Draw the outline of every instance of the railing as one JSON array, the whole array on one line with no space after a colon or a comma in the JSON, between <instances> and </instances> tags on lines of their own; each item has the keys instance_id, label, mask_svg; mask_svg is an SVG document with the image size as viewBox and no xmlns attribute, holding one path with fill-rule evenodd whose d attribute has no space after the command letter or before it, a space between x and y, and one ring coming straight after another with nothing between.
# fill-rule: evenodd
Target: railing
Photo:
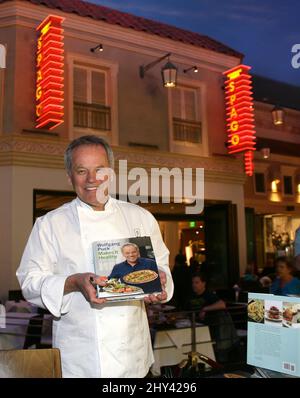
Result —
<instances>
[{"instance_id":1,"label":"railing","mask_svg":"<svg viewBox=\"0 0 300 398\"><path fill-rule=\"evenodd\" d=\"M154 354L156 362L151 371L158 375L158 368L161 367L161 373L165 375L167 371L173 374L173 377L187 377L193 375L198 378L200 373L204 377L212 371L219 373L221 367L226 368L235 367L239 369L246 366L247 330L247 303L238 305L234 303L228 305L225 309L212 311L208 311L204 319L199 319L199 310L195 311L178 311L168 310L164 310L162 305L158 305L159 310L155 310L156 304L148 305L148 315L154 350ZM178 366L171 366L172 362L167 354L167 362L164 353L167 350L175 350L176 344L185 349L184 353L188 356L176 364ZM197 367L202 362L206 363L212 369L207 369L204 367ZM190 339L186 338L187 328L190 328ZM212 359L208 357L207 354L212 355ZM207 328L209 328L209 334L207 335ZM188 348L191 352L185 352ZM196 330L198 337L196 340ZM175 335L179 339L175 340ZM205 354L201 354L202 349ZM166 339L166 333L169 337ZM201 333L202 339L199 334Z\"/></svg>"},{"instance_id":2,"label":"railing","mask_svg":"<svg viewBox=\"0 0 300 398\"><path fill-rule=\"evenodd\" d=\"M173 118L173 138L174 140L183 141L194 143L201 143L202 139L202 126L201 122L185 120L177 118Z\"/></svg>"},{"instance_id":3,"label":"railing","mask_svg":"<svg viewBox=\"0 0 300 398\"><path fill-rule=\"evenodd\" d=\"M74 127L89 128L98 130L107 131L111 130L111 111L110 107L102 105L74 102Z\"/></svg>"},{"instance_id":4,"label":"railing","mask_svg":"<svg viewBox=\"0 0 300 398\"><path fill-rule=\"evenodd\" d=\"M53 318L51 314L46 314L42 313L38 314L34 313L28 313L8 312L5 316L5 327L0 329L0 349L27 349L34 345L38 348L46 348L52 346L52 322Z\"/></svg>"}]
</instances>

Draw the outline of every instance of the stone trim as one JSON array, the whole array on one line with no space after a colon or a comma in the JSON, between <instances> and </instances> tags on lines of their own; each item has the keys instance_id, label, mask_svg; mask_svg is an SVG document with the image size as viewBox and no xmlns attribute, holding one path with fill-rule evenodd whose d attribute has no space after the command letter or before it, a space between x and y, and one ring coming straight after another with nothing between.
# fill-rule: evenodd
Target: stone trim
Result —
<instances>
[{"instance_id":1,"label":"stone trim","mask_svg":"<svg viewBox=\"0 0 300 398\"><path fill-rule=\"evenodd\" d=\"M244 184L245 180L242 159L223 158L213 157L199 157L152 150L144 150L133 148L113 146L116 161L123 159L128 160L128 168L139 167L145 167L148 171L152 167L163 167L172 168L174 167L205 168L205 180L240 184ZM64 169L63 156L66 147L69 141L65 140L59 140L55 137L51 138L23 137L25 136L4 136L0 137L0 166L12 166L35 167Z\"/></svg>"}]
</instances>

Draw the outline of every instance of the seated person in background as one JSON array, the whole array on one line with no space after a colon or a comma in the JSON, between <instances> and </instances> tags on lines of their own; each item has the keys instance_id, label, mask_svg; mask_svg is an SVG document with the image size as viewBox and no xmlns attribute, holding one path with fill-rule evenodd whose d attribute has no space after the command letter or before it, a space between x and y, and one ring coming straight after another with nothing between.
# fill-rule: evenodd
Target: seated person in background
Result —
<instances>
[{"instance_id":1,"label":"seated person in background","mask_svg":"<svg viewBox=\"0 0 300 398\"><path fill-rule=\"evenodd\" d=\"M267 257L266 262L264 267L259 275L260 278L267 276L271 278L272 280L272 276L275 275L276 271L276 266L275 266L273 257L271 257L267 255Z\"/></svg>"},{"instance_id":2,"label":"seated person in background","mask_svg":"<svg viewBox=\"0 0 300 398\"><path fill-rule=\"evenodd\" d=\"M258 276L255 273L254 269L254 265L255 264L251 263L249 264L248 264L245 270L245 272L243 276L242 277L243 280L249 282L253 282L258 280Z\"/></svg>"},{"instance_id":3,"label":"seated person in background","mask_svg":"<svg viewBox=\"0 0 300 398\"><path fill-rule=\"evenodd\" d=\"M230 353L238 341L237 335L231 316L226 310L226 305L224 301L220 299L215 293L207 289L207 276L202 273L193 274L192 281L192 287L193 293L186 306L186 310L192 310L196 311L196 320L203 322L209 326L212 340L216 341L215 350L216 359L220 362L225 362L229 360Z\"/></svg>"},{"instance_id":4,"label":"seated person in background","mask_svg":"<svg viewBox=\"0 0 300 398\"><path fill-rule=\"evenodd\" d=\"M270 293L277 295L284 295L282 296L291 295L300 295L300 280L294 277L293 274L295 270L293 264L285 257L279 257L275 260L276 272L277 276L273 282L270 289Z\"/></svg>"},{"instance_id":5,"label":"seated person in background","mask_svg":"<svg viewBox=\"0 0 300 398\"><path fill-rule=\"evenodd\" d=\"M207 278L205 274L201 273L197 273L192 276L192 288L193 292L186 306L187 310L193 310L198 311L198 319L204 320L206 313L210 311L218 310L222 310L226 308L225 302L219 299L217 295L207 289Z\"/></svg>"},{"instance_id":6,"label":"seated person in background","mask_svg":"<svg viewBox=\"0 0 300 398\"><path fill-rule=\"evenodd\" d=\"M259 281L257 276L254 271L254 265L255 264L251 263L246 268L245 272L238 282L238 285L242 291L249 292L261 292L262 290L262 286Z\"/></svg>"},{"instance_id":7,"label":"seated person in background","mask_svg":"<svg viewBox=\"0 0 300 398\"><path fill-rule=\"evenodd\" d=\"M270 288L273 282L273 280L268 276L264 276L260 278L259 281L263 288L268 289Z\"/></svg>"}]
</instances>

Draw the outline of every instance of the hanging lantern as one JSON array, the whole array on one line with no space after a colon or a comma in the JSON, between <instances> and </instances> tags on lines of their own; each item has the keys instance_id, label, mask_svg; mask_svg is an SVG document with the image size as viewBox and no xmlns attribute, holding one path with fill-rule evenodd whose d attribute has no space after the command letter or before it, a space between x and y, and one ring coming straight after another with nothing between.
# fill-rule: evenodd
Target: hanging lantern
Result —
<instances>
[{"instance_id":1,"label":"hanging lantern","mask_svg":"<svg viewBox=\"0 0 300 398\"><path fill-rule=\"evenodd\" d=\"M162 78L164 87L171 88L176 87L177 77L177 69L169 60L162 68L161 72L162 74Z\"/></svg>"}]
</instances>

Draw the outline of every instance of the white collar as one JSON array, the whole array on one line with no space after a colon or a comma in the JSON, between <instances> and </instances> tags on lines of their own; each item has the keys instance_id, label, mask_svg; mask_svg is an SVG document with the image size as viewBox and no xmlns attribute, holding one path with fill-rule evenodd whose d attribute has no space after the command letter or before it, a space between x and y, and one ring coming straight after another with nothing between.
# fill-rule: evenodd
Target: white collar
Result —
<instances>
[{"instance_id":1,"label":"white collar","mask_svg":"<svg viewBox=\"0 0 300 398\"><path fill-rule=\"evenodd\" d=\"M109 195L108 198L104 206L104 210L102 211L97 211L93 209L93 207L88 204L84 202L77 196L76 201L77 206L82 208L90 210L94 213L101 213L105 212L110 209L111 209L112 205L112 199Z\"/></svg>"}]
</instances>

